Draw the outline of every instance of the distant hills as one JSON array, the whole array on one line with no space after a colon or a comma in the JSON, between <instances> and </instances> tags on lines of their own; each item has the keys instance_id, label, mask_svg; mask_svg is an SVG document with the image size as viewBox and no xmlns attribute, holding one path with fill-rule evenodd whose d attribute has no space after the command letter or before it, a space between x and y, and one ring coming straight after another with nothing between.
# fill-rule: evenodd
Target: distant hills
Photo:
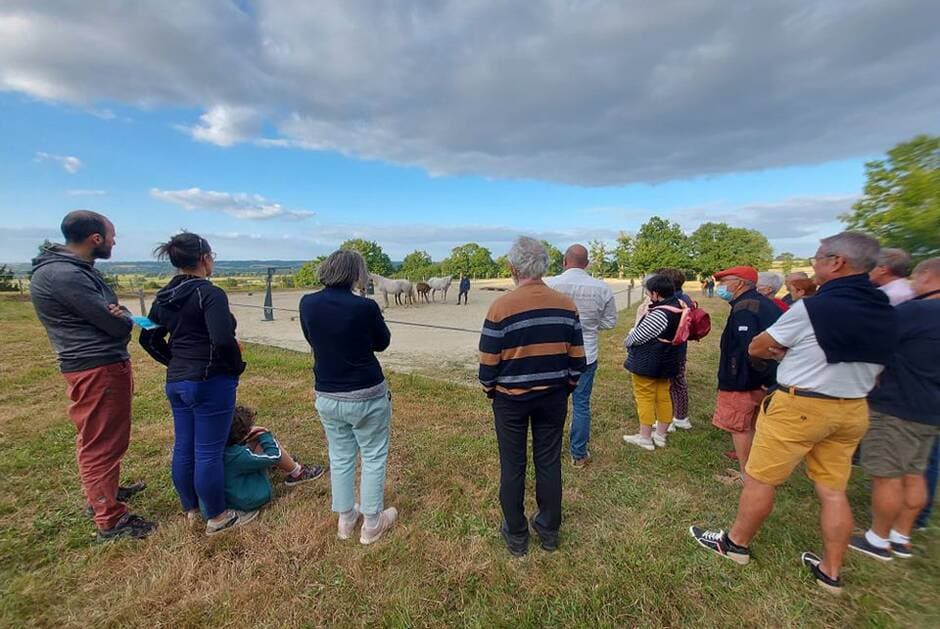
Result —
<instances>
[{"instance_id":1,"label":"distant hills","mask_svg":"<svg viewBox=\"0 0 940 629\"><path fill-rule=\"evenodd\" d=\"M301 260L217 260L215 264L214 276L226 276L265 275L269 267L275 267L277 274L291 274L298 270L307 261ZM148 261L130 261L124 262L98 261L95 266L103 273L113 275L130 275L167 276L173 273L173 267L168 262ZM31 269L31 263L7 263L7 267L12 269L18 277L27 276ZM401 262L391 263L397 268Z\"/></svg>"}]
</instances>

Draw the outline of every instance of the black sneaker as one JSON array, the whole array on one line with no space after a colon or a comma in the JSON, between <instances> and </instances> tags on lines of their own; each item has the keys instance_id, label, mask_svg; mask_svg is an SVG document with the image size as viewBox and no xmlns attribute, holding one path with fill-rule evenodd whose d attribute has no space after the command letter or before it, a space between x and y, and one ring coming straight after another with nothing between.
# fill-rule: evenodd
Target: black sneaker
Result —
<instances>
[{"instance_id":1,"label":"black sneaker","mask_svg":"<svg viewBox=\"0 0 940 629\"><path fill-rule=\"evenodd\" d=\"M551 552L558 549L559 541L559 536L557 531L552 532L547 530L535 521L539 514L538 511L530 520L530 526L535 531L539 538L541 547L545 550Z\"/></svg>"},{"instance_id":2,"label":"black sneaker","mask_svg":"<svg viewBox=\"0 0 940 629\"><path fill-rule=\"evenodd\" d=\"M870 544L864 535L858 535L851 538L849 542L849 547L854 550L858 551L876 559L884 561L891 561L893 557L891 548L880 548Z\"/></svg>"},{"instance_id":3,"label":"black sneaker","mask_svg":"<svg viewBox=\"0 0 940 629\"><path fill-rule=\"evenodd\" d=\"M324 474L325 470L322 466L314 466L302 465L300 473L296 476L286 476L284 482L286 486L291 487L302 483L320 478Z\"/></svg>"},{"instance_id":4,"label":"black sneaker","mask_svg":"<svg viewBox=\"0 0 940 629\"><path fill-rule=\"evenodd\" d=\"M745 565L750 562L751 554L749 548L735 544L730 540L725 530L710 531L692 525L689 529L690 535L703 547L719 555L727 558L741 565Z\"/></svg>"},{"instance_id":5,"label":"black sneaker","mask_svg":"<svg viewBox=\"0 0 940 629\"><path fill-rule=\"evenodd\" d=\"M139 481L126 486L119 486L116 496L117 501L126 503L132 497L146 488L146 482ZM90 518L94 518L94 511L91 505L86 504L85 511L85 515Z\"/></svg>"},{"instance_id":6,"label":"black sneaker","mask_svg":"<svg viewBox=\"0 0 940 629\"><path fill-rule=\"evenodd\" d=\"M901 543L891 542L891 551L895 557L906 559L913 557L913 546L909 543L903 544Z\"/></svg>"},{"instance_id":7,"label":"black sneaker","mask_svg":"<svg viewBox=\"0 0 940 629\"><path fill-rule=\"evenodd\" d=\"M137 539L142 539L154 532L157 527L156 523L148 521L134 514L126 513L111 529L98 529L96 538L98 542L112 541L112 540L124 537L129 537Z\"/></svg>"},{"instance_id":8,"label":"black sneaker","mask_svg":"<svg viewBox=\"0 0 940 629\"><path fill-rule=\"evenodd\" d=\"M527 555L528 545L528 534L518 535L513 535L508 532L503 524L500 528L500 533L504 540L511 555L515 557L521 557Z\"/></svg>"},{"instance_id":9,"label":"black sneaker","mask_svg":"<svg viewBox=\"0 0 940 629\"><path fill-rule=\"evenodd\" d=\"M804 552L801 556L801 561L810 571L819 586L830 593L837 594L841 594L843 586L841 578L834 579L825 574L819 567L821 559L812 552Z\"/></svg>"}]
</instances>

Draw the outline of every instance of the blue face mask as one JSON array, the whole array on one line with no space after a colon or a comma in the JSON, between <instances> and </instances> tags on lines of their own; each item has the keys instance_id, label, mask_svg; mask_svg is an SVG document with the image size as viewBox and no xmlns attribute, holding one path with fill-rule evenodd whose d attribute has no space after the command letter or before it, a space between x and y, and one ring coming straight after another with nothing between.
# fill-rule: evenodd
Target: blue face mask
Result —
<instances>
[{"instance_id":1,"label":"blue face mask","mask_svg":"<svg viewBox=\"0 0 940 629\"><path fill-rule=\"evenodd\" d=\"M720 285L716 288L715 292L718 297L726 301L731 301L734 297L734 295L726 286Z\"/></svg>"}]
</instances>

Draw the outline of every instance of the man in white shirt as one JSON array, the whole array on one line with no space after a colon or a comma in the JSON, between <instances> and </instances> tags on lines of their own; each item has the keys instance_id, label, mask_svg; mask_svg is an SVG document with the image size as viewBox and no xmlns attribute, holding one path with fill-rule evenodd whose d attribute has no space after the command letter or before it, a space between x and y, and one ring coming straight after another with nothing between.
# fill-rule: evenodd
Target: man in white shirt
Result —
<instances>
[{"instance_id":1,"label":"man in white shirt","mask_svg":"<svg viewBox=\"0 0 940 629\"><path fill-rule=\"evenodd\" d=\"M749 544L773 509L775 491L803 460L821 503L821 521L825 550L821 558L808 551L800 557L821 587L837 594L843 586L839 575L854 523L845 491L851 471L851 457L869 425L866 397L893 353L898 333L898 317L885 295L874 287L866 274L874 268L879 250L878 241L862 233L845 232L822 240L812 263L820 290L814 297L797 301L772 326L752 340L748 353L755 358L781 360L777 373L777 388L762 402L734 525L726 532L690 527L690 533L701 546L744 565L750 560Z\"/></svg>"},{"instance_id":2,"label":"man in white shirt","mask_svg":"<svg viewBox=\"0 0 940 629\"><path fill-rule=\"evenodd\" d=\"M875 268L868 273L872 282L888 295L891 305L896 306L914 298L915 294L907 278L910 274L912 263L911 256L904 250L893 248L881 249Z\"/></svg>"},{"instance_id":3,"label":"man in white shirt","mask_svg":"<svg viewBox=\"0 0 940 629\"><path fill-rule=\"evenodd\" d=\"M617 311L613 294L609 286L601 280L593 278L584 270L589 262L587 249L578 243L567 248L564 257L564 272L558 276L544 279L547 286L572 298L577 307L581 324L587 365L572 396L572 419L570 433L570 450L574 467L583 467L589 459L588 447L591 419L590 401L597 364L598 353L597 334L599 329L612 329L617 321Z\"/></svg>"}]
</instances>

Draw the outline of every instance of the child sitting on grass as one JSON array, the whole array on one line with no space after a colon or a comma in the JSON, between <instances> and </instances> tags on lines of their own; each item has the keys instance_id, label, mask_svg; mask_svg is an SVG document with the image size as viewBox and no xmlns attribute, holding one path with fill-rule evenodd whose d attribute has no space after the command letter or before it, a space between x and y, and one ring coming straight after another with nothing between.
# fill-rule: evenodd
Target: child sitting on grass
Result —
<instances>
[{"instance_id":1,"label":"child sitting on grass","mask_svg":"<svg viewBox=\"0 0 940 629\"><path fill-rule=\"evenodd\" d=\"M269 430L261 426L254 426L256 412L248 407L236 406L228 441L224 453L224 473L227 508L245 511L254 511L272 500L273 489L269 478L268 469L275 467L285 473L284 484L289 487L320 478L325 472L324 467L303 465L290 456L279 444Z\"/></svg>"}]
</instances>

